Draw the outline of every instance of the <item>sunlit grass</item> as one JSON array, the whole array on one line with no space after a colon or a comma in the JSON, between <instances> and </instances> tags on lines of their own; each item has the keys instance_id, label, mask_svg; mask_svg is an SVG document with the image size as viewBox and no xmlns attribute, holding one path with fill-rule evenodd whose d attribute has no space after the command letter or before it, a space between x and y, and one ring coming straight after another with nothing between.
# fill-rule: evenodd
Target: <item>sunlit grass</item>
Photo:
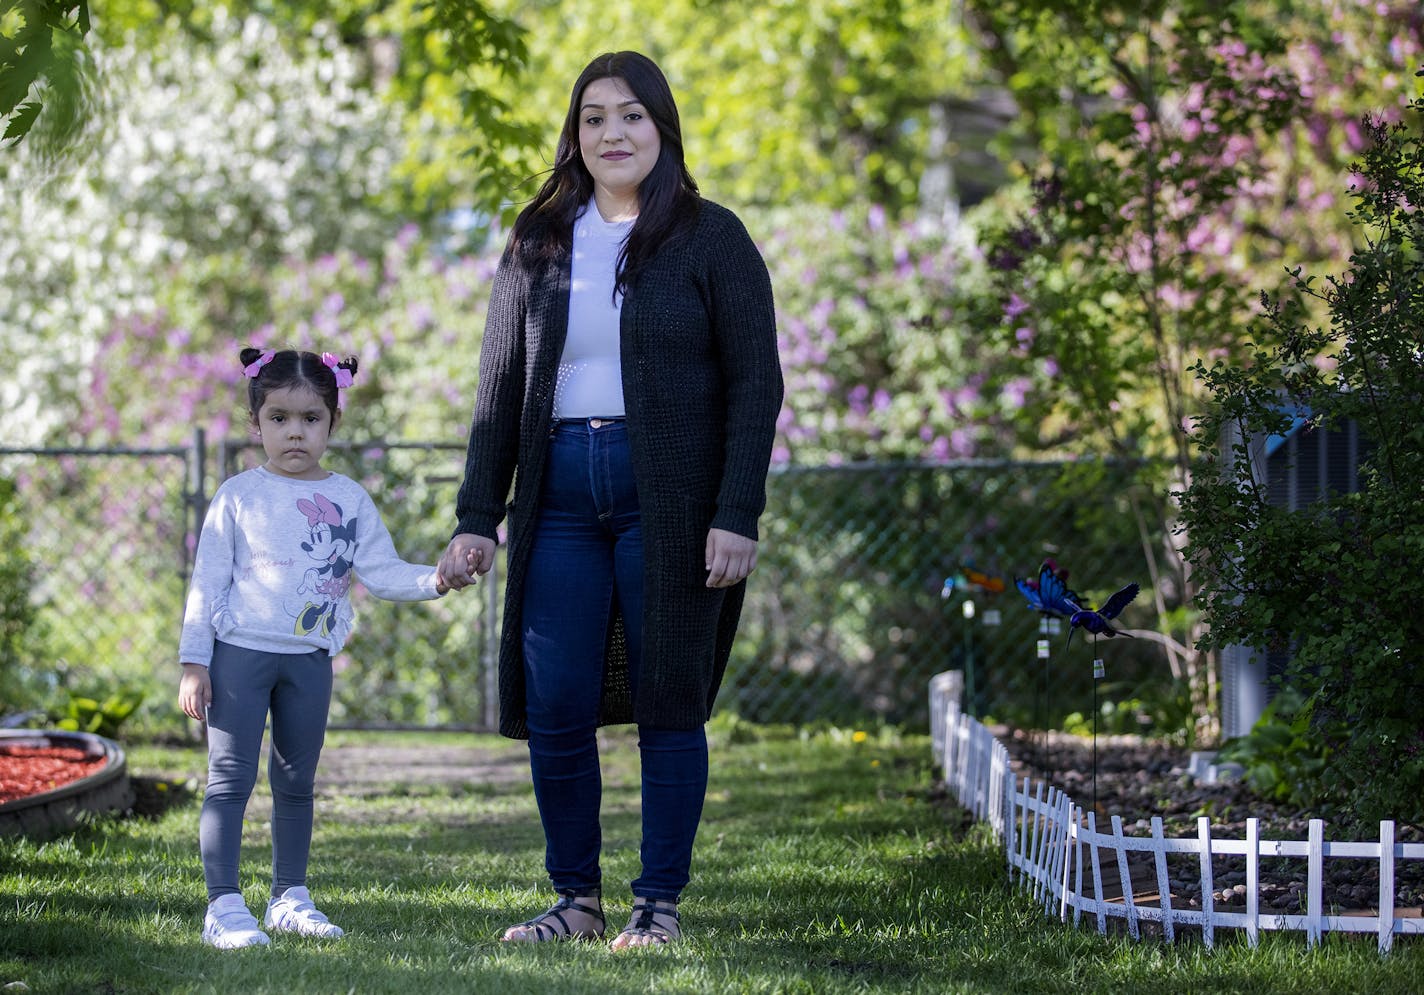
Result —
<instances>
[{"instance_id":1,"label":"sunlit grass","mask_svg":"<svg viewBox=\"0 0 1424 995\"><path fill-rule=\"evenodd\" d=\"M497 942L502 928L539 910L550 900L542 875L542 839L526 778L519 776L436 785L410 782L398 767L343 796L320 798L310 881L318 900L349 935L335 944L279 936L270 948L222 953L204 947L198 939L204 891L196 851L197 803L175 808L159 818L103 822L52 842L0 841L0 986L21 981L31 992L340 992L798 993L1089 992L1417 992L1424 988L1424 945L1405 937L1388 958L1378 957L1373 939L1331 935L1313 952L1299 935L1266 935L1257 951L1229 931L1207 952L1196 937L1139 943L1060 925L1006 883L1002 852L983 827L969 826L935 786L928 742L886 730L831 730L809 734L720 723L714 736L712 780L684 911L687 941L670 948L614 955L602 944L510 946ZM605 882L611 934L627 916L627 882L637 871L636 763L630 737L614 732L605 743ZM130 747L129 765L136 775L200 781L204 762L198 749ZM248 820L242 880L249 906L263 903L271 842L261 818ZM495 738L445 737L441 744L472 744L519 767L524 747ZM340 733L332 744L411 746L420 736Z\"/></svg>"}]
</instances>

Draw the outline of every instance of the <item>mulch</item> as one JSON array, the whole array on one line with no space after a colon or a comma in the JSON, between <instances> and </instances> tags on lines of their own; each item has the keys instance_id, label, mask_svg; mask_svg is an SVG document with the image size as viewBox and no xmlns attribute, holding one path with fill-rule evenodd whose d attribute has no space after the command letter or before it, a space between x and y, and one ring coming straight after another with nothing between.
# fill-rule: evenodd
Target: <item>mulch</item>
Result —
<instances>
[{"instance_id":1,"label":"mulch","mask_svg":"<svg viewBox=\"0 0 1424 995\"><path fill-rule=\"evenodd\" d=\"M1034 732L1001 728L994 732L1009 750L1013 771L1060 789L1082 807L1094 810L1100 832L1109 829L1111 815L1121 816L1125 835L1150 835L1152 817L1161 816L1166 837L1196 837L1198 817L1209 817L1213 838L1245 839L1247 818L1259 818L1262 839L1306 841L1313 814L1258 796L1241 780L1209 784L1190 775L1191 750L1131 736L1101 736L1095 741L1059 732ZM1327 859L1322 886L1326 910L1373 912L1379 904L1379 871L1377 862L1363 859ZM1292 914L1305 912L1307 863L1303 858L1262 858L1260 865L1260 900L1263 911ZM1246 898L1245 857L1217 857L1213 862L1213 900L1221 907L1244 909ZM1400 861L1395 863L1395 905L1400 915L1424 915L1424 861ZM1171 892L1187 906L1200 905L1201 879L1196 856L1168 859ZM1379 838L1366 828L1327 823L1325 839L1367 841ZM1396 842L1424 842L1424 834L1416 827L1396 824Z\"/></svg>"},{"instance_id":2,"label":"mulch","mask_svg":"<svg viewBox=\"0 0 1424 995\"><path fill-rule=\"evenodd\" d=\"M71 747L4 744L0 746L0 804L48 792L93 774L104 767L108 761L104 755L94 756L82 749Z\"/></svg>"}]
</instances>

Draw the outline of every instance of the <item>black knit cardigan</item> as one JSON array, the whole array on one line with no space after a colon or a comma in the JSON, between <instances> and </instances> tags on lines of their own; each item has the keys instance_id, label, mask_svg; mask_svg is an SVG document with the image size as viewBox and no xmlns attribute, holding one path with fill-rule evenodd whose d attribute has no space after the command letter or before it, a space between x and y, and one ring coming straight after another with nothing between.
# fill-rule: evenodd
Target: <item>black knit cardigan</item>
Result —
<instances>
[{"instance_id":1,"label":"black knit cardigan","mask_svg":"<svg viewBox=\"0 0 1424 995\"><path fill-rule=\"evenodd\" d=\"M615 604L609 628L599 724L636 722L665 728L694 729L707 721L726 667L744 598L745 582L720 590L706 588L705 547L708 528L716 527L756 539L777 417L783 396L770 277L761 256L739 219L727 209L703 199L692 229L666 244L629 287L621 308L620 352L627 423L642 520L645 563L644 647L638 701L632 702L621 614ZM513 738L527 738L521 610L536 507L548 443L556 372L567 334L571 256L567 249L556 257L525 264L506 250L494 280L479 364L479 377L463 482L457 497L457 532L493 537L508 513L507 582L499 658L500 733Z\"/></svg>"}]
</instances>

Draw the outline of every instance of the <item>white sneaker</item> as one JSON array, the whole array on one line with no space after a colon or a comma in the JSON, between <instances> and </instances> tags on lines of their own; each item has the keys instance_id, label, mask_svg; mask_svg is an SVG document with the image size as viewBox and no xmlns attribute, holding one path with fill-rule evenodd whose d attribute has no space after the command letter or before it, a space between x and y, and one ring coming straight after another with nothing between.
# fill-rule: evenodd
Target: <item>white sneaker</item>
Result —
<instances>
[{"instance_id":1,"label":"white sneaker","mask_svg":"<svg viewBox=\"0 0 1424 995\"><path fill-rule=\"evenodd\" d=\"M267 945L271 939L260 930L256 919L247 908L240 894L226 894L210 902L205 916L202 937L204 942L219 949L234 949L256 945Z\"/></svg>"},{"instance_id":2,"label":"white sneaker","mask_svg":"<svg viewBox=\"0 0 1424 995\"><path fill-rule=\"evenodd\" d=\"M344 930L330 922L326 915L319 911L312 902L308 889L302 886L295 886L288 889L280 896L269 901L264 918L264 926L276 932L294 933L305 936L335 938L343 936Z\"/></svg>"}]
</instances>

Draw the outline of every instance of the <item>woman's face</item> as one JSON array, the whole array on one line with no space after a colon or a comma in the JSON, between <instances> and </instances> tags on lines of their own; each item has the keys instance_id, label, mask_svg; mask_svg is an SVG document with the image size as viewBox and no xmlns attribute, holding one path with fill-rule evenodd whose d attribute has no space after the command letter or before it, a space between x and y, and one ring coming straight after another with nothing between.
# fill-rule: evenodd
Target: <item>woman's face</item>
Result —
<instances>
[{"instance_id":1,"label":"woman's face","mask_svg":"<svg viewBox=\"0 0 1424 995\"><path fill-rule=\"evenodd\" d=\"M602 78L589 83L584 89L579 108L579 145L582 158L594 181L596 194L602 209L605 200L624 203L633 200L635 209L638 189L658 160L661 149L661 137L656 125L646 110L621 78Z\"/></svg>"}]
</instances>

